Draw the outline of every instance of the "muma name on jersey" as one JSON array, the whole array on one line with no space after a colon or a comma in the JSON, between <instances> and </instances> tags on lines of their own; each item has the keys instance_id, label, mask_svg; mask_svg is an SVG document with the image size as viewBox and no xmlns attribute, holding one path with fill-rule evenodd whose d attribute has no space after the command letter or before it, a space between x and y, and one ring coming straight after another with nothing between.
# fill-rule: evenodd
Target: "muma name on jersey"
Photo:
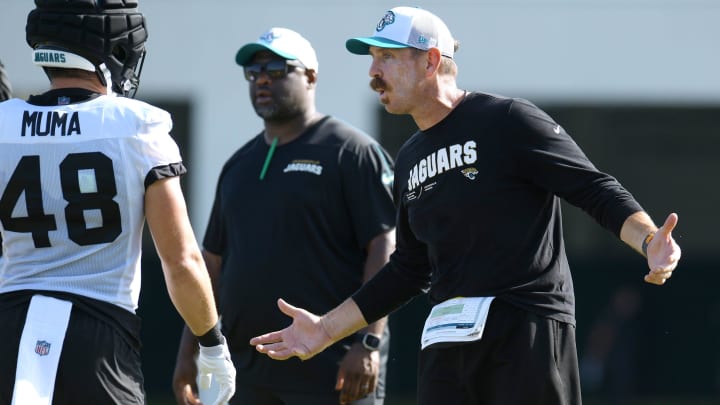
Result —
<instances>
[{"instance_id":1,"label":"muma name on jersey","mask_svg":"<svg viewBox=\"0 0 720 405\"><path fill-rule=\"evenodd\" d=\"M476 141L468 141L461 145L457 144L442 148L432 153L424 158L411 169L408 181L408 191L411 191L426 181L438 175L455 168L475 163L477 160Z\"/></svg>"},{"instance_id":2,"label":"muma name on jersey","mask_svg":"<svg viewBox=\"0 0 720 405\"><path fill-rule=\"evenodd\" d=\"M24 137L29 129L30 136L61 136L80 135L81 133L78 112L76 111L69 114L62 111L49 111L47 112L33 111L34 112L24 111L22 121L21 136Z\"/></svg>"}]
</instances>

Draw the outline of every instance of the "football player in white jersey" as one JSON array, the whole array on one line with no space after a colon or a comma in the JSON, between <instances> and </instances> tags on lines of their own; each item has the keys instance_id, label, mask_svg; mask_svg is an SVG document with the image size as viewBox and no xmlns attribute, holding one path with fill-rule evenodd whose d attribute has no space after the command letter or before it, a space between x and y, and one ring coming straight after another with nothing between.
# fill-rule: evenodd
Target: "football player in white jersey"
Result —
<instances>
[{"instance_id":1,"label":"football player in white jersey","mask_svg":"<svg viewBox=\"0 0 720 405\"><path fill-rule=\"evenodd\" d=\"M0 404L145 404L140 354L140 320L136 314L140 289L141 235L146 219L160 257L170 299L198 340L201 385L215 378L221 390L216 403L225 403L234 393L235 371L220 329L211 284L189 221L178 177L185 172L177 146L169 134L173 122L167 112L131 98L137 86L147 37L145 20L134 1L73 0L69 1L37 0L27 19L26 33L35 64L43 68L51 83L49 91L25 100L12 99L0 104L0 227L4 253L0 271Z\"/></svg>"}]
</instances>

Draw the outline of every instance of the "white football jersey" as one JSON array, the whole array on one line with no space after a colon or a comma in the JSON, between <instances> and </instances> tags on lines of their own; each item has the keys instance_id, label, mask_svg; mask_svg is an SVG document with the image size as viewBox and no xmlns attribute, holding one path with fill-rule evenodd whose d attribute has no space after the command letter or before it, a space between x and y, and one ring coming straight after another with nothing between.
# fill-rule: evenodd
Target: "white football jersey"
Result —
<instances>
[{"instance_id":1,"label":"white football jersey","mask_svg":"<svg viewBox=\"0 0 720 405\"><path fill-rule=\"evenodd\" d=\"M77 294L115 304L132 312L137 308L140 289L140 261L142 232L144 224L144 198L146 177L155 168L164 168L181 163L179 149L169 134L172 124L170 115L165 111L140 101L116 96L102 96L82 103L58 106L36 106L15 98L0 104L0 230L3 240L3 257L0 261L0 293L26 289L61 291Z\"/></svg>"}]
</instances>

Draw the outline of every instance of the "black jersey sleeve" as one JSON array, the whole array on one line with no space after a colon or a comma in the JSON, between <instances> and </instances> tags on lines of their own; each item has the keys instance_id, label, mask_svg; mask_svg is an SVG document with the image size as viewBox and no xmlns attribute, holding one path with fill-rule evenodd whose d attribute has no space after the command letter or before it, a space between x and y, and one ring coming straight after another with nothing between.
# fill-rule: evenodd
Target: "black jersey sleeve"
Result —
<instances>
[{"instance_id":1,"label":"black jersey sleeve","mask_svg":"<svg viewBox=\"0 0 720 405\"><path fill-rule=\"evenodd\" d=\"M374 322L404 305L416 296L423 292L418 290L415 285L396 271L391 260L370 280L361 287L352 297L366 320L369 324Z\"/></svg>"},{"instance_id":2,"label":"black jersey sleeve","mask_svg":"<svg viewBox=\"0 0 720 405\"><path fill-rule=\"evenodd\" d=\"M397 207L396 226L396 249L392 254L388 263L369 281L352 296L369 324L399 308L416 296L426 292L430 289L432 271L428 257L426 245L416 239L409 225L407 212L399 197L401 188L397 182L394 186ZM400 184L404 184L403 180Z\"/></svg>"},{"instance_id":3,"label":"black jersey sleeve","mask_svg":"<svg viewBox=\"0 0 720 405\"><path fill-rule=\"evenodd\" d=\"M508 116L508 135L505 139L511 143L509 150L513 151L511 158L520 176L543 189L548 190L571 204L584 210L600 224L618 236L625 219L642 208L628 191L613 177L598 170L572 138L546 113L531 103L524 100L513 100Z\"/></svg>"},{"instance_id":4,"label":"black jersey sleeve","mask_svg":"<svg viewBox=\"0 0 720 405\"><path fill-rule=\"evenodd\" d=\"M173 177L178 177L183 175L187 173L187 169L183 164L183 162L153 167L148 173L145 178L144 183L146 189L151 185L157 181L163 179Z\"/></svg>"},{"instance_id":5,"label":"black jersey sleeve","mask_svg":"<svg viewBox=\"0 0 720 405\"><path fill-rule=\"evenodd\" d=\"M225 226L224 221L222 221L221 205L220 182L218 181L217 189L206 231L203 240L203 248L209 252L220 256L224 250L226 242L225 235Z\"/></svg>"},{"instance_id":6,"label":"black jersey sleeve","mask_svg":"<svg viewBox=\"0 0 720 405\"><path fill-rule=\"evenodd\" d=\"M252 150L253 146L262 140L262 132L254 137L234 153L224 164L218 177L213 204L202 244L204 249L213 254L220 255L224 252L227 247L227 239L226 234L227 225L224 219L227 213L223 211L229 203L230 198L223 200L223 183L226 179L228 171L232 169L244 156L247 156L248 150ZM232 209L235 207L227 207Z\"/></svg>"}]
</instances>

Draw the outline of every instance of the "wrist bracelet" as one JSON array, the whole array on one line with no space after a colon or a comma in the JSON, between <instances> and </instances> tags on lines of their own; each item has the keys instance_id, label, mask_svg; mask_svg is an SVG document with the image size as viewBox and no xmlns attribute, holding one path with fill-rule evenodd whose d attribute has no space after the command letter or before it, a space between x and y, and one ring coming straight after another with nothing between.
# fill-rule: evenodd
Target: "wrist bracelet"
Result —
<instances>
[{"instance_id":1,"label":"wrist bracelet","mask_svg":"<svg viewBox=\"0 0 720 405\"><path fill-rule=\"evenodd\" d=\"M655 232L650 232L644 239L641 246L642 253L647 257L647 251L648 245L653 239L655 235Z\"/></svg>"}]
</instances>

